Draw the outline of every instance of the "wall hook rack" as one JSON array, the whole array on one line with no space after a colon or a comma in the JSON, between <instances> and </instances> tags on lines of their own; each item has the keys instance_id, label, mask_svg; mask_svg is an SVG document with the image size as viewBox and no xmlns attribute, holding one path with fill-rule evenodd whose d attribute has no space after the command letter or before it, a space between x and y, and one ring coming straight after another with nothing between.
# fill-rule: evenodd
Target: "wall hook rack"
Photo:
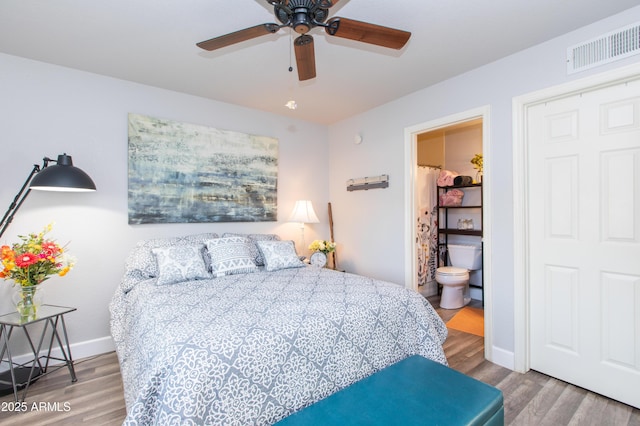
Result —
<instances>
[{"instance_id":1,"label":"wall hook rack","mask_svg":"<svg viewBox=\"0 0 640 426\"><path fill-rule=\"evenodd\" d=\"M384 174L378 176L349 179L347 182L347 191L366 190L378 188L387 188L389 185L389 175Z\"/></svg>"}]
</instances>

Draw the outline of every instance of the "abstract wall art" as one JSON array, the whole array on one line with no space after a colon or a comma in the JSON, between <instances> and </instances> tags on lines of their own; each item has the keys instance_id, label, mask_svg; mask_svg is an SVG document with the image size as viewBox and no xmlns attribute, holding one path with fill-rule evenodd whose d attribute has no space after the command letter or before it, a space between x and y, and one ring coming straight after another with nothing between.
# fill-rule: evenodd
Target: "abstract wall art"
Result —
<instances>
[{"instance_id":1,"label":"abstract wall art","mask_svg":"<svg viewBox=\"0 0 640 426\"><path fill-rule=\"evenodd\" d=\"M277 221L278 140L270 137L246 134L198 125L178 122L136 114L129 114L128 121L128 224Z\"/></svg>"}]
</instances>

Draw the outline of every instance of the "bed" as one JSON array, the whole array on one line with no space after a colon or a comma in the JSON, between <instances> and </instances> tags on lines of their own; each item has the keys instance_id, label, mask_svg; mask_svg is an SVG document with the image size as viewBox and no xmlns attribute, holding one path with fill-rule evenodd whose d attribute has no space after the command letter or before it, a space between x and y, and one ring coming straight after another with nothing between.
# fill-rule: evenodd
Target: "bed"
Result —
<instances>
[{"instance_id":1,"label":"bed","mask_svg":"<svg viewBox=\"0 0 640 426\"><path fill-rule=\"evenodd\" d=\"M268 234L208 234L149 240L138 243L127 258L125 274L110 303L111 328L121 369L127 410L126 425L176 424L269 425L393 363L416 353L446 365L442 346L447 334L446 327L429 303L417 293L392 283L304 264L296 255L293 243Z\"/></svg>"}]
</instances>

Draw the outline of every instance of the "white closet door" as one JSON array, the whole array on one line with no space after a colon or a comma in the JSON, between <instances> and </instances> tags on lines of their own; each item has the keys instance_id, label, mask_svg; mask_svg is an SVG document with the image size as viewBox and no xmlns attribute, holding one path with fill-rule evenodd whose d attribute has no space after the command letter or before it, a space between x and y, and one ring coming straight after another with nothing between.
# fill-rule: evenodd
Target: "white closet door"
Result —
<instances>
[{"instance_id":1,"label":"white closet door","mask_svg":"<svg viewBox=\"0 0 640 426\"><path fill-rule=\"evenodd\" d=\"M640 81L635 81L599 89L533 106L527 112L529 180L530 294L530 368L640 408Z\"/></svg>"}]
</instances>

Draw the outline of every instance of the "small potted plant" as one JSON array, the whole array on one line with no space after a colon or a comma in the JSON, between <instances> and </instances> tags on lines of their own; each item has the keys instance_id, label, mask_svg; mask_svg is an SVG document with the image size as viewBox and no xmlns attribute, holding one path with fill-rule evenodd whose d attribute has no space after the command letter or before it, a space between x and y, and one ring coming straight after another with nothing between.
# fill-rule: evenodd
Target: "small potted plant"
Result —
<instances>
[{"instance_id":1,"label":"small potted plant","mask_svg":"<svg viewBox=\"0 0 640 426\"><path fill-rule=\"evenodd\" d=\"M479 183L482 182L483 164L483 155L481 154L475 154L475 155L470 161L473 166L477 171L476 176L475 183Z\"/></svg>"}]
</instances>

